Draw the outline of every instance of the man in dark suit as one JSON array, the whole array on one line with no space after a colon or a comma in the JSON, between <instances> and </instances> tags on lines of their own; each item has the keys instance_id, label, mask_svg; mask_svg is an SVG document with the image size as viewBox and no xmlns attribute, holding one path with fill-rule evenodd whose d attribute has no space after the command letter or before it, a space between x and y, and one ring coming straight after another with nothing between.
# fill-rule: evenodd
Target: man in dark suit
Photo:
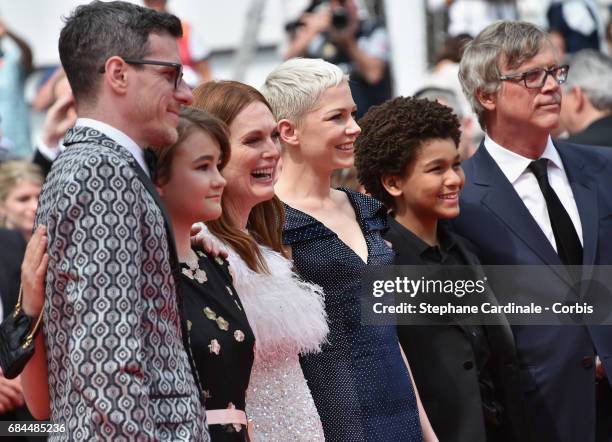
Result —
<instances>
[{"instance_id":1,"label":"man in dark suit","mask_svg":"<svg viewBox=\"0 0 612 442\"><path fill-rule=\"evenodd\" d=\"M562 87L563 96L560 117L561 126L571 134L565 141L571 143L612 147L612 60L606 55L598 51L587 49L577 53L570 61L570 72L567 80Z\"/></svg>"},{"instance_id":2,"label":"man in dark suit","mask_svg":"<svg viewBox=\"0 0 612 442\"><path fill-rule=\"evenodd\" d=\"M94 2L76 8L61 31L59 45L60 58L77 103L78 117L74 129L69 130L64 140L65 149L53 165L42 191L36 222L47 226L49 260L44 311L52 422L64 425L66 432L53 435L49 440L209 440L200 390L195 381L181 318L181 303L177 291L178 262L169 219L151 181L144 151L146 147L176 143L179 108L192 102L191 92L183 81L176 40L182 33L178 18L124 2Z\"/></svg>"},{"instance_id":3,"label":"man in dark suit","mask_svg":"<svg viewBox=\"0 0 612 442\"><path fill-rule=\"evenodd\" d=\"M542 288L542 282L527 279L519 274L504 281L511 286L504 289L528 300L536 301L544 294L560 302L577 301L577 293L570 291L576 280L575 269L565 266L607 264L612 263L612 195L609 190L612 184L612 152L606 149L551 142L550 131L558 125L561 100L560 84L566 80L567 69L561 66L546 34L534 25L520 22L497 22L484 29L467 47L460 65L460 82L486 133L485 139L474 156L464 163L466 182L461 198L461 215L453 221L454 229L476 245L482 263L488 265L541 265L551 285ZM514 325L513 329L521 370L521 380L530 422L538 441L582 442L595 440L595 378L596 354L607 366L612 362L612 328L605 326L583 325L553 326ZM501 282L490 278L489 282L495 291ZM608 366L605 371L611 376L612 367ZM583 293L590 287L582 284Z\"/></svg>"}]
</instances>

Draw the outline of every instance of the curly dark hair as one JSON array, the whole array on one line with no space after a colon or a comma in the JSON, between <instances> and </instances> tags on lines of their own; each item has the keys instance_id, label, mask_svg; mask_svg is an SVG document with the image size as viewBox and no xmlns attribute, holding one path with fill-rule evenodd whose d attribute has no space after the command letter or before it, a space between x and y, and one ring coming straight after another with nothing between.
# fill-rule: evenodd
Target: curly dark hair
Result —
<instances>
[{"instance_id":1,"label":"curly dark hair","mask_svg":"<svg viewBox=\"0 0 612 442\"><path fill-rule=\"evenodd\" d=\"M405 174L408 166L414 161L424 143L433 139L452 139L457 147L461 134L459 120L450 108L434 101L409 97L397 97L377 106L371 107L358 123L363 131L355 143L355 164L359 180L370 194L381 201L389 208L395 208L394 199L382 185L381 178L390 175L401 176Z\"/></svg>"}]
</instances>

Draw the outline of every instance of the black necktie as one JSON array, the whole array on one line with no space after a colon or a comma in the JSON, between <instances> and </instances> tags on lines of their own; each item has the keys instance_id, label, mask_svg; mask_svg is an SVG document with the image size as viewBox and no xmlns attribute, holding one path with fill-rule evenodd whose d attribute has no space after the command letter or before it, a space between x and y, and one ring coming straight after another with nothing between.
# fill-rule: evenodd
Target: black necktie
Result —
<instances>
[{"instance_id":1,"label":"black necktie","mask_svg":"<svg viewBox=\"0 0 612 442\"><path fill-rule=\"evenodd\" d=\"M545 199L548 212L557 247L557 252L562 262L566 265L582 265L583 251L581 243L572 221L550 184L548 178L547 171L548 159L541 158L536 161L531 162L528 167L534 174Z\"/></svg>"},{"instance_id":2,"label":"black necktie","mask_svg":"<svg viewBox=\"0 0 612 442\"><path fill-rule=\"evenodd\" d=\"M157 155L154 150L150 148L146 148L144 151L144 159L147 166L150 178L154 184L156 180L157 164Z\"/></svg>"}]
</instances>

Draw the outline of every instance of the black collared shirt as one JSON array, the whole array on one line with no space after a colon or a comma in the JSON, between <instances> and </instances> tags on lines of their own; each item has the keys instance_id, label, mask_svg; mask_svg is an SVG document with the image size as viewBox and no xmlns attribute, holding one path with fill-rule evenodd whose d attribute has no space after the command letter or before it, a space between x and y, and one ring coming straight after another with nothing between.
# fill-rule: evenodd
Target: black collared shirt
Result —
<instances>
[{"instance_id":1,"label":"black collared shirt","mask_svg":"<svg viewBox=\"0 0 612 442\"><path fill-rule=\"evenodd\" d=\"M465 266L475 264L467 259L457 237L447 229L445 224L438 224L438 238L439 246L431 246L390 216L389 225L396 229L401 229L403 239L415 253L416 261L413 260L415 265ZM483 326L477 325L462 325L470 341L474 354L485 417L488 424L492 424L493 415L502 416L502 407L495 398L495 391L490 369L491 352L486 332ZM448 272L451 278L452 273Z\"/></svg>"}]
</instances>

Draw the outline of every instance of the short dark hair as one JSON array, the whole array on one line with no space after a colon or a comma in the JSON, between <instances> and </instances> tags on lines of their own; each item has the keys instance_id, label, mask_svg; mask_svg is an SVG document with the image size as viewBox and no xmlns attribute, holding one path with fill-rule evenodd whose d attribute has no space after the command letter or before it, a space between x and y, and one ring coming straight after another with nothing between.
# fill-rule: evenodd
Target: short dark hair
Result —
<instances>
[{"instance_id":1,"label":"short dark hair","mask_svg":"<svg viewBox=\"0 0 612 442\"><path fill-rule=\"evenodd\" d=\"M406 172L407 168L415 159L424 143L433 139L451 139L458 146L461 134L459 120L450 108L434 101L409 97L399 97L372 108L358 121L362 131L355 143L355 164L359 180L370 194L381 201L389 208L394 208L395 204L394 199L385 189L381 182L382 176L403 176Z\"/></svg>"},{"instance_id":2,"label":"short dark hair","mask_svg":"<svg viewBox=\"0 0 612 442\"><path fill-rule=\"evenodd\" d=\"M99 80L99 72L109 57L116 56L129 59L143 59L149 51L148 38L151 33L167 33L176 38L182 37L181 21L175 16L121 1L104 2L96 0L86 5L78 6L69 17L65 18L65 25L60 33L59 52L61 61L76 100L92 100Z\"/></svg>"}]
</instances>

